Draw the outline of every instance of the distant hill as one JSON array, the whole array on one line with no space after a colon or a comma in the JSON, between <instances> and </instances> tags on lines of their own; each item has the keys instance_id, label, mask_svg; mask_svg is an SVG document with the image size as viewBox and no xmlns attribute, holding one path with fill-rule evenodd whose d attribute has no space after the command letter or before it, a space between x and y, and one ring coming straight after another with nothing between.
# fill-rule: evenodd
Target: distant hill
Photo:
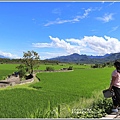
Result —
<instances>
[{"instance_id":1,"label":"distant hill","mask_svg":"<svg viewBox=\"0 0 120 120\"><path fill-rule=\"evenodd\" d=\"M51 60L63 62L67 62L78 63L91 64L102 63L109 62L117 60L120 60L120 53L115 53L107 54L103 56L91 56L93 55L89 56L85 54L86 55L80 55L76 53L66 56L62 56L54 58L48 59Z\"/></svg>"}]
</instances>

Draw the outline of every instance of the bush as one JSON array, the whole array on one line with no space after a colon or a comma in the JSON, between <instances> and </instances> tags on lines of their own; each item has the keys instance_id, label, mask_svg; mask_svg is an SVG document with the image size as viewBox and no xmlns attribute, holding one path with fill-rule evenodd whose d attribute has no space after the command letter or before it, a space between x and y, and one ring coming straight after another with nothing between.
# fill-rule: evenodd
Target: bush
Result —
<instances>
[{"instance_id":1,"label":"bush","mask_svg":"<svg viewBox=\"0 0 120 120\"><path fill-rule=\"evenodd\" d=\"M73 70L73 66L69 66L68 70Z\"/></svg>"},{"instance_id":2,"label":"bush","mask_svg":"<svg viewBox=\"0 0 120 120\"><path fill-rule=\"evenodd\" d=\"M26 73L25 66L24 65L20 65L16 67L18 69L19 77L22 81L22 78L24 78Z\"/></svg>"},{"instance_id":3,"label":"bush","mask_svg":"<svg viewBox=\"0 0 120 120\"><path fill-rule=\"evenodd\" d=\"M2 76L2 80L5 80L7 77L8 76Z\"/></svg>"},{"instance_id":4,"label":"bush","mask_svg":"<svg viewBox=\"0 0 120 120\"><path fill-rule=\"evenodd\" d=\"M74 118L98 118L105 117L105 115L110 113L111 112L112 104L111 99L101 99L97 101L98 102L93 103L91 107L90 108L80 109L78 110L80 111L75 111L74 113L74 110L71 116Z\"/></svg>"},{"instance_id":5,"label":"bush","mask_svg":"<svg viewBox=\"0 0 120 120\"><path fill-rule=\"evenodd\" d=\"M52 67L46 67L46 71L54 71L54 68Z\"/></svg>"},{"instance_id":6,"label":"bush","mask_svg":"<svg viewBox=\"0 0 120 120\"><path fill-rule=\"evenodd\" d=\"M111 99L101 99L99 100L95 103L93 103L93 108L98 108L106 111L105 112L105 113L110 114L112 107L112 103Z\"/></svg>"},{"instance_id":7,"label":"bush","mask_svg":"<svg viewBox=\"0 0 120 120\"><path fill-rule=\"evenodd\" d=\"M25 77L25 73L26 73L24 69L21 69L19 72L19 76L22 81L22 78Z\"/></svg>"}]
</instances>

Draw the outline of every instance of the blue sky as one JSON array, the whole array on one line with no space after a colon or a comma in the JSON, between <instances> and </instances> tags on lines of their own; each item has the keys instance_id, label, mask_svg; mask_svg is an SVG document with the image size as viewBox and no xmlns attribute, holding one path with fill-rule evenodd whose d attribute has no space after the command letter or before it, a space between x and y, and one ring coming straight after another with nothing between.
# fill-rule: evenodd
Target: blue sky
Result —
<instances>
[{"instance_id":1,"label":"blue sky","mask_svg":"<svg viewBox=\"0 0 120 120\"><path fill-rule=\"evenodd\" d=\"M23 56L23 52L27 52L29 50L34 50L40 55L40 59L44 59L51 58L59 56L68 55L74 53L92 55L104 55L108 53L115 53L120 52L120 2L101 2L103 1L95 2L84 2L80 1L78 2L0 2L0 55L3 55L7 57L14 58L19 58Z\"/></svg>"}]
</instances>

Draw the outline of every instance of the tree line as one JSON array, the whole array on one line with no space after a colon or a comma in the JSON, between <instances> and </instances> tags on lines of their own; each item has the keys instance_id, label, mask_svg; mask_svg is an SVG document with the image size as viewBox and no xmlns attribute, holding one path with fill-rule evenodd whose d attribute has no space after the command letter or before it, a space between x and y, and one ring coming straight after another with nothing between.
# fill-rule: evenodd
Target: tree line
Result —
<instances>
[{"instance_id":1,"label":"tree line","mask_svg":"<svg viewBox=\"0 0 120 120\"><path fill-rule=\"evenodd\" d=\"M109 62L101 64L93 64L92 63L91 68L101 68L108 67L112 67L114 62L115 61L110 61L112 62Z\"/></svg>"}]
</instances>

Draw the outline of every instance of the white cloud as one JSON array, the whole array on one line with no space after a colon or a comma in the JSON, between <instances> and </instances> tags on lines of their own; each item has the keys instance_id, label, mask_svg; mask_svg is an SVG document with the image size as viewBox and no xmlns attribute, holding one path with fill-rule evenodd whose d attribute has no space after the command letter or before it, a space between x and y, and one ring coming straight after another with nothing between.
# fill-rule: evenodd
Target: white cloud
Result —
<instances>
[{"instance_id":1,"label":"white cloud","mask_svg":"<svg viewBox=\"0 0 120 120\"><path fill-rule=\"evenodd\" d=\"M57 24L69 23L73 23L78 22L81 20L79 19L83 19L87 17L90 11L91 13L92 9L90 8L87 9L86 8L82 16L76 16L75 18L71 19L62 20L59 18L58 18L54 21L50 21L43 26L47 26Z\"/></svg>"},{"instance_id":2,"label":"white cloud","mask_svg":"<svg viewBox=\"0 0 120 120\"><path fill-rule=\"evenodd\" d=\"M0 55L10 58L21 58L16 55L11 53L0 51Z\"/></svg>"},{"instance_id":3,"label":"white cloud","mask_svg":"<svg viewBox=\"0 0 120 120\"><path fill-rule=\"evenodd\" d=\"M70 54L73 53L80 53L79 46L77 45L72 45L64 40L62 38L60 41L60 39L56 37L57 38L53 38L52 36L49 36L50 40L52 40L52 42L50 43L32 43L33 47L42 48L60 48L64 50L68 53Z\"/></svg>"},{"instance_id":4,"label":"white cloud","mask_svg":"<svg viewBox=\"0 0 120 120\"><path fill-rule=\"evenodd\" d=\"M58 17L55 21L51 21L44 25L45 26L47 26L56 24L60 24L73 22L77 21L73 19L71 20L60 20ZM76 19L76 18L75 17L75 19Z\"/></svg>"},{"instance_id":5,"label":"white cloud","mask_svg":"<svg viewBox=\"0 0 120 120\"><path fill-rule=\"evenodd\" d=\"M78 39L68 39L66 40L70 42L77 43L80 47L84 48L84 52L86 53L92 51L96 54L94 55L103 55L109 53L115 53L120 52L120 41L118 39L109 37L107 36L102 37L92 36L84 36L84 38L80 40ZM90 51L87 51L88 48Z\"/></svg>"},{"instance_id":6,"label":"white cloud","mask_svg":"<svg viewBox=\"0 0 120 120\"><path fill-rule=\"evenodd\" d=\"M78 48L79 46L72 45L64 40L63 39L61 40L58 38L54 38L51 36L48 37L53 41L53 45L56 47L61 48L65 50L66 50L66 52L71 54L72 53L80 53L79 49Z\"/></svg>"},{"instance_id":7,"label":"white cloud","mask_svg":"<svg viewBox=\"0 0 120 120\"><path fill-rule=\"evenodd\" d=\"M105 22L105 23L110 21L113 20L113 15L115 14L111 13L109 14L104 14L104 16L102 17L97 17L97 19L102 21Z\"/></svg>"},{"instance_id":8,"label":"white cloud","mask_svg":"<svg viewBox=\"0 0 120 120\"><path fill-rule=\"evenodd\" d=\"M115 53L120 52L120 41L118 39L109 37L109 36L100 37L96 36L85 36L81 39L69 38L71 39L63 39L65 40L61 39L57 38L57 37L55 38L51 36L49 36L49 37L51 41L51 43L41 43L37 44L39 43L35 43L34 42L33 47L37 47L42 48L44 44L44 47L55 48L60 48L60 49L65 51L64 53L60 53L60 54L58 53L54 54L54 58L56 54L56 58L58 55L59 54L59 56L64 54L69 54L76 53L81 54L98 55L103 55L111 53Z\"/></svg>"},{"instance_id":9,"label":"white cloud","mask_svg":"<svg viewBox=\"0 0 120 120\"><path fill-rule=\"evenodd\" d=\"M113 30L109 31L109 33L115 31L120 27L118 26L112 27L112 29Z\"/></svg>"},{"instance_id":10,"label":"white cloud","mask_svg":"<svg viewBox=\"0 0 120 120\"><path fill-rule=\"evenodd\" d=\"M52 13L55 14L61 15L61 9L60 8L56 8L54 9L53 9Z\"/></svg>"},{"instance_id":11,"label":"white cloud","mask_svg":"<svg viewBox=\"0 0 120 120\"><path fill-rule=\"evenodd\" d=\"M43 48L46 47L52 47L53 46L52 43L32 43L33 47Z\"/></svg>"},{"instance_id":12,"label":"white cloud","mask_svg":"<svg viewBox=\"0 0 120 120\"><path fill-rule=\"evenodd\" d=\"M108 6L114 5L113 4L117 1L112 1L114 2L111 2Z\"/></svg>"},{"instance_id":13,"label":"white cloud","mask_svg":"<svg viewBox=\"0 0 120 120\"><path fill-rule=\"evenodd\" d=\"M90 9L86 9L85 12L82 17L83 18L87 17L90 11L91 13L92 9L88 8Z\"/></svg>"}]
</instances>

